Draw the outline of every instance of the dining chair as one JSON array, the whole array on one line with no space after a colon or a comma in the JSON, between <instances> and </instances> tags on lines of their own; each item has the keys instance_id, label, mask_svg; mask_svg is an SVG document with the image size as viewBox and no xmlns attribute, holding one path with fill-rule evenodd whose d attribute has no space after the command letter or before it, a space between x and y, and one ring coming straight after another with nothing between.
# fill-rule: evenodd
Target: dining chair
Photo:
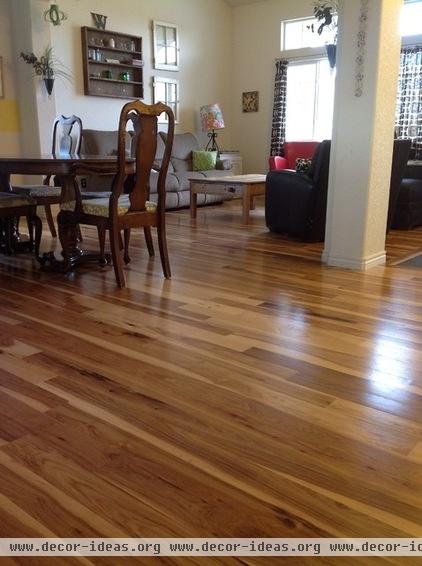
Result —
<instances>
[{"instance_id":1,"label":"dining chair","mask_svg":"<svg viewBox=\"0 0 422 566\"><path fill-rule=\"evenodd\" d=\"M2 242L5 253L9 255L13 253L12 234L12 223L15 222L17 217L26 216L30 238L30 243L35 246L35 256L39 259L39 252L42 228L42 223L36 212L36 201L30 197L21 195L17 195L10 193L0 192L0 218ZM35 229L35 240L34 237L34 227Z\"/></svg>"},{"instance_id":2,"label":"dining chair","mask_svg":"<svg viewBox=\"0 0 422 566\"><path fill-rule=\"evenodd\" d=\"M57 158L64 157L71 155L79 155L81 146L82 134L82 122L80 118L74 115L67 117L61 115L55 119L52 132L52 155ZM29 196L36 200L38 206L44 206L46 218L52 237L57 237L57 233L52 215L51 206L62 202L61 195L61 186L50 186L51 176L49 175L44 178L43 185L13 185L12 189L14 193Z\"/></svg>"},{"instance_id":3,"label":"dining chair","mask_svg":"<svg viewBox=\"0 0 422 566\"><path fill-rule=\"evenodd\" d=\"M126 104L122 109L119 122L117 160L117 173L114 178L110 197L86 200L77 195L76 200L62 203L58 218L59 236L63 249L67 249L77 224L84 224L96 226L100 237L100 253L104 258L104 238L101 237L108 229L114 269L117 285L121 288L125 287L125 278L122 263L129 263L129 248L130 230L137 227L143 228L149 255L154 256L151 227L157 228L160 255L164 276L170 279L171 273L167 247L165 224L165 181L169 164L174 134L174 115L171 109L162 103L147 105L138 100ZM157 203L149 201L150 191L149 181L155 158L157 144L158 118L162 113L166 114L168 122L168 133L165 144L164 154L158 178L157 187L158 198ZM136 163L136 172L129 182L126 173L126 128L129 121L133 123L135 132L132 144L132 155ZM129 194L123 194L124 190L130 190ZM124 245L121 235L124 231Z\"/></svg>"}]
</instances>

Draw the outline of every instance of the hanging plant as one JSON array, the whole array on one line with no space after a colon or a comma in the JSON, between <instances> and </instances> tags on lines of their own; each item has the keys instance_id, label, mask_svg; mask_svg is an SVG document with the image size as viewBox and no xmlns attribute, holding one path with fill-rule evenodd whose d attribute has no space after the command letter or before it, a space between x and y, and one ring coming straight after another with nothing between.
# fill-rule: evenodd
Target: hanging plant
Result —
<instances>
[{"instance_id":1,"label":"hanging plant","mask_svg":"<svg viewBox=\"0 0 422 566\"><path fill-rule=\"evenodd\" d=\"M49 46L44 51L40 57L38 57L33 53L27 53L21 52L20 56L25 62L33 67L35 76L42 76L48 93L50 95L53 88L55 77L61 77L70 81L71 77L67 72L63 70L62 65L59 60L54 57L53 52L53 48Z\"/></svg>"},{"instance_id":2,"label":"hanging plant","mask_svg":"<svg viewBox=\"0 0 422 566\"><path fill-rule=\"evenodd\" d=\"M325 30L331 33L330 41L327 42L326 47L327 55L330 66L333 70L336 64L336 51L338 31L338 0L314 0L312 4L315 18L319 24L317 30L318 35L321 35ZM314 24L311 28L314 32Z\"/></svg>"},{"instance_id":3,"label":"hanging plant","mask_svg":"<svg viewBox=\"0 0 422 566\"><path fill-rule=\"evenodd\" d=\"M325 29L333 33L332 43L336 44L337 40L338 20L338 0L315 0L312 2L314 15L319 24L317 31L320 36Z\"/></svg>"}]
</instances>

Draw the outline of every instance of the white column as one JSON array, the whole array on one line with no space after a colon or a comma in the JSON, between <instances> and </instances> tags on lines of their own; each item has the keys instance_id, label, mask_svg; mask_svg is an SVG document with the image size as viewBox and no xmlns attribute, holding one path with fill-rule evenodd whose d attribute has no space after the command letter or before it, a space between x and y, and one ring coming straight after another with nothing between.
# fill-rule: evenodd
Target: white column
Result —
<instances>
[{"instance_id":1,"label":"white column","mask_svg":"<svg viewBox=\"0 0 422 566\"><path fill-rule=\"evenodd\" d=\"M340 33L337 57L336 99L335 104L330 169L325 247L323 259L329 265L358 269L364 269L385 262L385 240L394 128L394 120L399 63L400 44L399 21L403 0L341 0ZM363 51L363 64L359 65L356 59L359 55L358 34L365 35L365 47ZM357 80L357 74L360 70L364 75L360 86Z\"/></svg>"},{"instance_id":2,"label":"white column","mask_svg":"<svg viewBox=\"0 0 422 566\"><path fill-rule=\"evenodd\" d=\"M42 77L31 78L33 70L29 65L25 64L19 56L20 51L29 52L33 51L36 55L40 56L45 48L51 44L50 24L44 21L43 10L48 9L48 4L39 0L11 0L13 36L14 40L13 45L15 52L19 92L19 97L22 126L22 146L24 153L35 155L39 152L47 153L51 151L51 138L52 126L56 113L56 107L54 93L49 97L42 82Z\"/></svg>"}]
</instances>

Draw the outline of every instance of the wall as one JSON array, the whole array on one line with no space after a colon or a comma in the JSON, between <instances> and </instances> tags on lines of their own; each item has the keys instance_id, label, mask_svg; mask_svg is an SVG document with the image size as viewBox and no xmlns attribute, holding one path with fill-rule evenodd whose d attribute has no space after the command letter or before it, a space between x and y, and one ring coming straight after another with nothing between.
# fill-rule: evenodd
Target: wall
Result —
<instances>
[{"instance_id":1,"label":"wall","mask_svg":"<svg viewBox=\"0 0 422 566\"><path fill-rule=\"evenodd\" d=\"M275 67L275 59L280 57L280 32L282 20L304 17L312 15L311 0L268 0L263 2L241 6L234 8L233 84L232 91L233 125L233 138L235 145L242 153L246 167L246 172L263 173L268 170L267 162L270 145ZM260 105L258 113L242 113L241 104L242 92L259 90Z\"/></svg>"},{"instance_id":2,"label":"wall","mask_svg":"<svg viewBox=\"0 0 422 566\"><path fill-rule=\"evenodd\" d=\"M20 135L21 123L17 98L16 69L15 59L12 44L11 24L12 20L9 0L0 0L0 55L3 59L3 84L5 97L0 100L0 155L20 154Z\"/></svg>"},{"instance_id":3,"label":"wall","mask_svg":"<svg viewBox=\"0 0 422 566\"><path fill-rule=\"evenodd\" d=\"M117 128L119 112L124 101L87 96L83 94L83 81L80 28L85 25L93 26L90 11L108 15L107 29L143 36L144 61L145 102L152 102L152 90L151 77L155 74L179 79L180 95L180 122L176 131L198 131L198 114L200 105L215 102L221 103L228 126L221 134L222 146L230 146L231 103L232 25L232 9L222 0L141 0L89 0L60 0L59 7L68 15L68 19L62 26L50 26L53 44L57 58L73 73L73 83L57 80L54 92L57 112L67 115L72 113L80 115L86 128L111 129ZM152 66L151 20L167 21L179 25L180 57L180 72L153 71ZM44 10L47 3L34 0Z\"/></svg>"}]
</instances>

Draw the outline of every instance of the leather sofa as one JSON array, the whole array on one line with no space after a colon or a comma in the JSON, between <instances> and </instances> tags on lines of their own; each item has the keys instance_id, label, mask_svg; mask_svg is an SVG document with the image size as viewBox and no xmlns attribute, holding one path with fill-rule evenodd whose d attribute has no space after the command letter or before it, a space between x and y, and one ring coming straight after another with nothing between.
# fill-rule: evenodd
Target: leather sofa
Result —
<instances>
[{"instance_id":1,"label":"leather sofa","mask_svg":"<svg viewBox=\"0 0 422 566\"><path fill-rule=\"evenodd\" d=\"M325 227L330 153L331 143L328 139L318 145L313 157L310 169L305 174L290 170L275 170L268 173L266 180L266 193L265 212L266 224L270 231L290 235L306 241L323 241L325 234Z\"/></svg>"},{"instance_id":2,"label":"leather sofa","mask_svg":"<svg viewBox=\"0 0 422 566\"><path fill-rule=\"evenodd\" d=\"M206 171L193 171L192 158L192 151L200 149L198 141L192 133L183 133L174 135L173 148L166 181L166 209L175 209L190 206L190 194L189 179L231 175L229 161L217 161L217 169ZM83 129L81 153L92 155L117 155L117 131L107 131ZM157 140L157 147L154 164L155 170L151 171L150 184L150 200L157 201L157 182L164 150L164 142L166 133L160 131ZM112 176L91 176L80 179L82 190L90 192L111 191ZM217 204L226 199L218 195L212 195L198 194L198 205ZM132 133L128 132L126 142L127 151L130 155Z\"/></svg>"},{"instance_id":3,"label":"leather sofa","mask_svg":"<svg viewBox=\"0 0 422 566\"><path fill-rule=\"evenodd\" d=\"M311 159L315 151L319 144L317 141L292 141L283 143L283 156L271 156L269 159L269 171L287 169L296 170L296 159L300 158Z\"/></svg>"},{"instance_id":4,"label":"leather sofa","mask_svg":"<svg viewBox=\"0 0 422 566\"><path fill-rule=\"evenodd\" d=\"M422 225L422 164L420 165L407 165L404 172L404 177L401 182L394 215L392 222L393 229L400 229L409 230Z\"/></svg>"},{"instance_id":5,"label":"leather sofa","mask_svg":"<svg viewBox=\"0 0 422 566\"><path fill-rule=\"evenodd\" d=\"M270 171L267 176L265 210L267 227L272 231L289 235L300 238L306 241L323 241L325 236L325 229L331 141L326 140L319 145L313 157L310 169L305 174L287 170ZM395 140L393 149L388 212L387 225L387 231L391 228L392 218L397 218L397 211L398 191L400 187L408 158L411 144L410 140ZM422 205L422 180L421 182L421 201Z\"/></svg>"}]
</instances>

